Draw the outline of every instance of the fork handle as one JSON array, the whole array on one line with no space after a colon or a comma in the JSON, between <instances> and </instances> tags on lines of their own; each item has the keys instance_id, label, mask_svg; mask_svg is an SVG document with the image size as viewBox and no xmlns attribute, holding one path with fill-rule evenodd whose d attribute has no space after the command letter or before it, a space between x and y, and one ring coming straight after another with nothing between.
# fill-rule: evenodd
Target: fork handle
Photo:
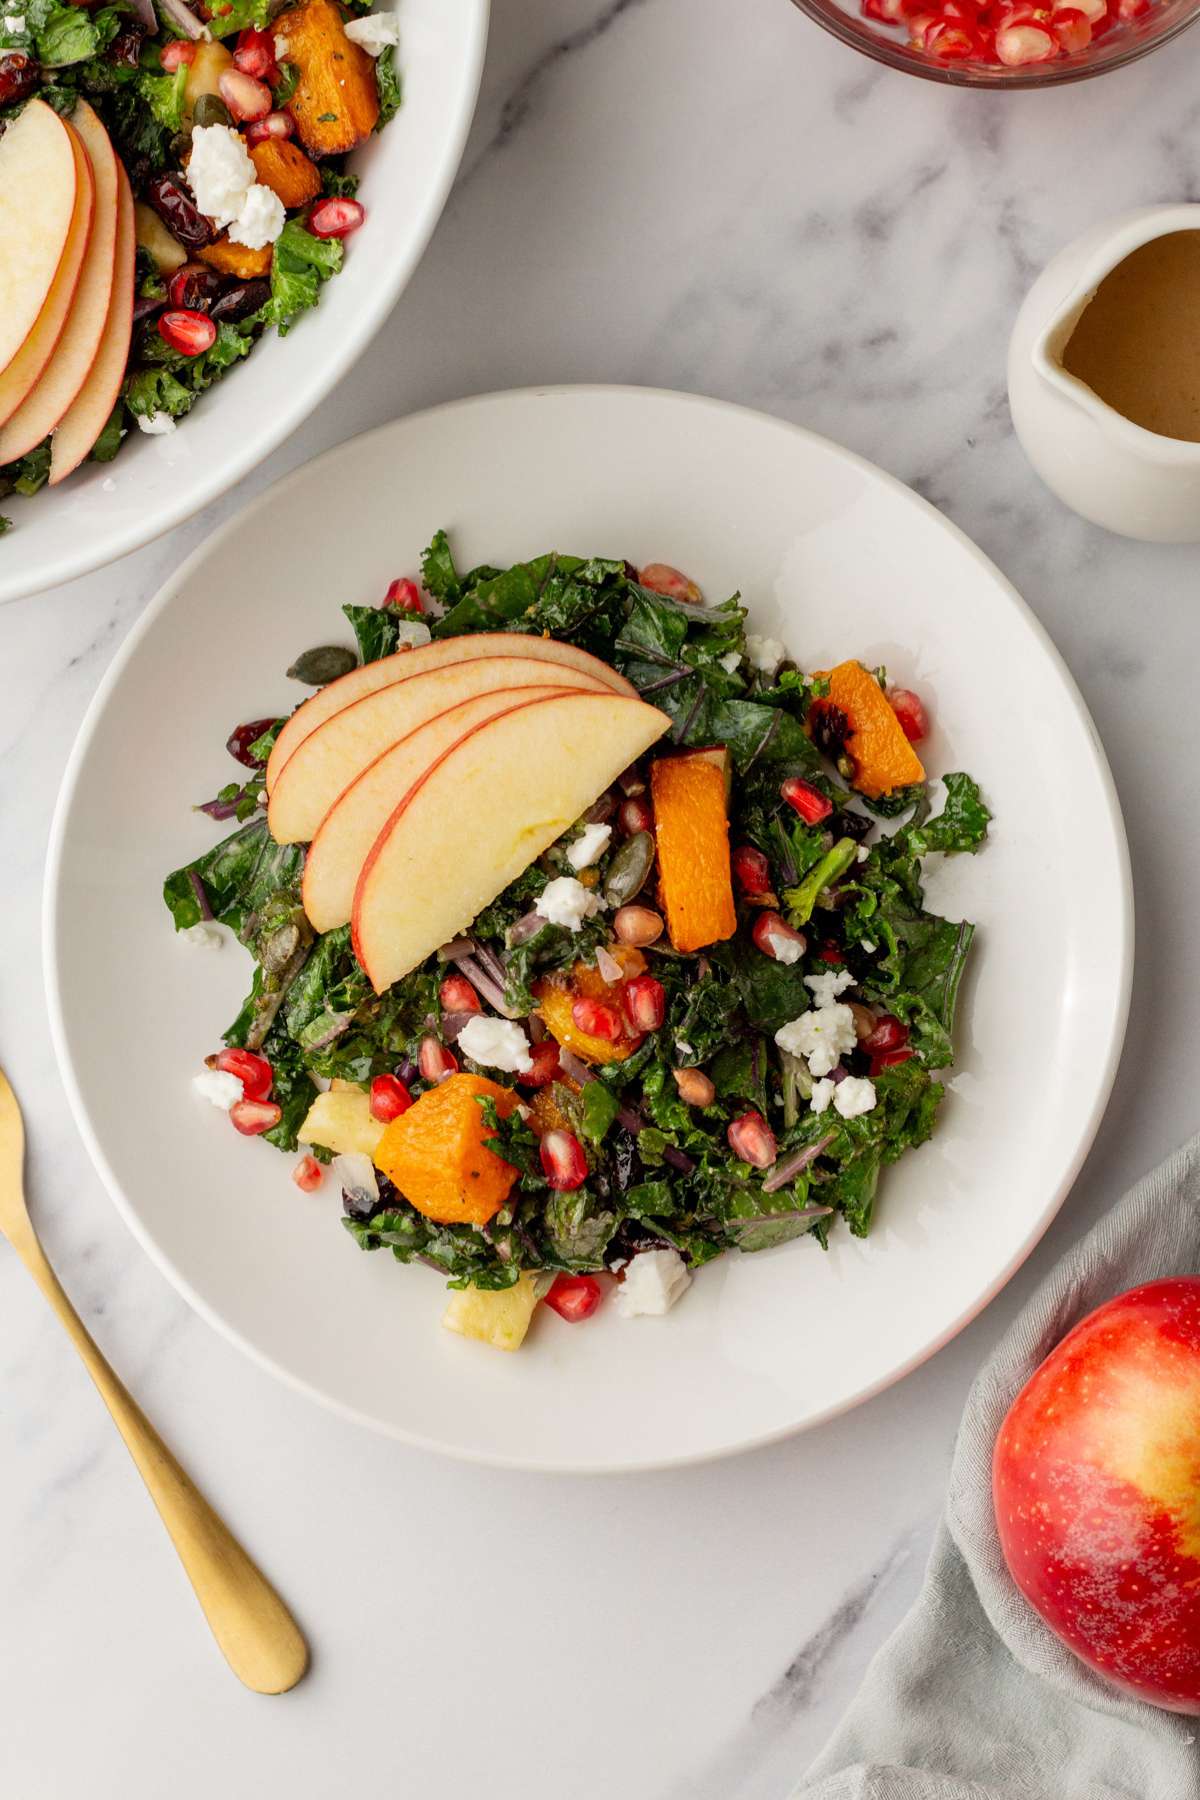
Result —
<instances>
[{"instance_id":1,"label":"fork handle","mask_svg":"<svg viewBox=\"0 0 1200 1800\"><path fill-rule=\"evenodd\" d=\"M28 1232L13 1233L10 1240L70 1337L114 1421L162 1519L218 1645L234 1673L249 1688L264 1695L286 1692L300 1680L308 1665L307 1644L283 1602L184 1471L102 1355L69 1300L30 1225Z\"/></svg>"}]
</instances>

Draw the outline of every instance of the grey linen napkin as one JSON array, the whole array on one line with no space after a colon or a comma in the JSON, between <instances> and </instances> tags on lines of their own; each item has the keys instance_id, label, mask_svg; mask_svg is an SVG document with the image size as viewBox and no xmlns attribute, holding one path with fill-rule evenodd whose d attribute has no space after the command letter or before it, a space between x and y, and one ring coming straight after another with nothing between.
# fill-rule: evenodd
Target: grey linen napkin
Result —
<instances>
[{"instance_id":1,"label":"grey linen napkin","mask_svg":"<svg viewBox=\"0 0 1200 1800\"><path fill-rule=\"evenodd\" d=\"M805 1800L1187 1800L1200 1794L1200 1722L1140 1703L1107 1686L1066 1650L1027 1605L1007 1574L992 1516L989 1467L995 1436L1014 1396L1043 1357L1074 1323L1111 1296L1153 1278L1200 1271L1200 1136L1147 1176L1056 1266L1001 1341L974 1383L957 1439L947 1501L921 1594L909 1615L873 1660L848 1714L796 1793Z\"/></svg>"}]
</instances>

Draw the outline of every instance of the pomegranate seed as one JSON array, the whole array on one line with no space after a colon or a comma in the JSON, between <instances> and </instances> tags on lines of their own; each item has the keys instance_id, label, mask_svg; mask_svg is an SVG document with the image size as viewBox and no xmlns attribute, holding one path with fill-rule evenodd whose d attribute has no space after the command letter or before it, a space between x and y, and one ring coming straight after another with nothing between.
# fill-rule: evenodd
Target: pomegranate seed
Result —
<instances>
[{"instance_id":1,"label":"pomegranate seed","mask_svg":"<svg viewBox=\"0 0 1200 1800\"><path fill-rule=\"evenodd\" d=\"M574 1134L564 1129L555 1128L544 1134L540 1140L539 1152L542 1169L551 1188L557 1191L572 1191L583 1185L588 1173L586 1160L581 1144Z\"/></svg>"},{"instance_id":2,"label":"pomegranate seed","mask_svg":"<svg viewBox=\"0 0 1200 1800\"><path fill-rule=\"evenodd\" d=\"M193 310L176 309L163 312L157 320L159 334L168 346L186 356L192 357L207 351L216 340L217 328L213 320L203 313Z\"/></svg>"},{"instance_id":3,"label":"pomegranate seed","mask_svg":"<svg viewBox=\"0 0 1200 1800\"><path fill-rule=\"evenodd\" d=\"M292 1180L302 1191L311 1192L320 1186L324 1177L324 1171L321 1164L312 1156L307 1154L298 1160L292 1171Z\"/></svg>"},{"instance_id":4,"label":"pomegranate seed","mask_svg":"<svg viewBox=\"0 0 1200 1800\"><path fill-rule=\"evenodd\" d=\"M918 743L928 736L930 727L927 711L919 696L908 688L892 687L887 690L887 697L906 737L911 743ZM1081 23L1086 23L1080 14Z\"/></svg>"},{"instance_id":5,"label":"pomegranate seed","mask_svg":"<svg viewBox=\"0 0 1200 1800\"><path fill-rule=\"evenodd\" d=\"M175 73L181 65L189 65L194 61L198 47L195 42L182 40L165 43L160 54L160 66L165 73Z\"/></svg>"},{"instance_id":6,"label":"pomegranate seed","mask_svg":"<svg viewBox=\"0 0 1200 1800\"><path fill-rule=\"evenodd\" d=\"M424 1036L421 1041L418 1060L419 1071L423 1079L431 1083L438 1083L446 1077L458 1071L459 1066L456 1057L434 1036Z\"/></svg>"},{"instance_id":7,"label":"pomegranate seed","mask_svg":"<svg viewBox=\"0 0 1200 1800\"><path fill-rule=\"evenodd\" d=\"M168 296L171 307L192 311L208 312L211 302L221 294L222 280L215 270L203 263L187 262L172 274L168 283Z\"/></svg>"},{"instance_id":8,"label":"pomegranate seed","mask_svg":"<svg viewBox=\"0 0 1200 1800\"><path fill-rule=\"evenodd\" d=\"M640 832L651 832L653 828L653 814L649 801L640 795L624 800L618 810L617 818L619 829L628 838Z\"/></svg>"},{"instance_id":9,"label":"pomegranate seed","mask_svg":"<svg viewBox=\"0 0 1200 1800\"><path fill-rule=\"evenodd\" d=\"M928 32L940 22L937 15L929 13L917 13L909 16L909 43L911 47L924 49Z\"/></svg>"},{"instance_id":10,"label":"pomegranate seed","mask_svg":"<svg viewBox=\"0 0 1200 1800\"><path fill-rule=\"evenodd\" d=\"M417 584L411 579L404 578L393 580L388 586L383 605L420 614L424 612L424 604L421 592Z\"/></svg>"},{"instance_id":11,"label":"pomegranate seed","mask_svg":"<svg viewBox=\"0 0 1200 1800\"><path fill-rule=\"evenodd\" d=\"M280 1106L272 1102L243 1099L232 1106L229 1116L236 1130L243 1135L260 1135L274 1128L280 1122L282 1115Z\"/></svg>"},{"instance_id":12,"label":"pomegranate seed","mask_svg":"<svg viewBox=\"0 0 1200 1800\"><path fill-rule=\"evenodd\" d=\"M1130 21L1144 16L1150 9L1150 0L1117 0L1116 9L1117 17L1123 21Z\"/></svg>"},{"instance_id":13,"label":"pomegranate seed","mask_svg":"<svg viewBox=\"0 0 1200 1800\"><path fill-rule=\"evenodd\" d=\"M261 80L268 80L275 72L276 63L273 32L247 27L240 32L233 54L233 64L238 71Z\"/></svg>"},{"instance_id":14,"label":"pomegranate seed","mask_svg":"<svg viewBox=\"0 0 1200 1800\"><path fill-rule=\"evenodd\" d=\"M760 896L771 891L771 874L768 860L763 853L749 845L740 845L732 851L731 862L734 876L743 893L751 897Z\"/></svg>"},{"instance_id":15,"label":"pomegranate seed","mask_svg":"<svg viewBox=\"0 0 1200 1800\"><path fill-rule=\"evenodd\" d=\"M318 202L311 210L307 224L308 231L319 238L344 238L358 229L365 220L365 210L361 203L350 198L331 197Z\"/></svg>"},{"instance_id":16,"label":"pomegranate seed","mask_svg":"<svg viewBox=\"0 0 1200 1800\"><path fill-rule=\"evenodd\" d=\"M716 1097L715 1084L701 1071L694 1068L678 1068L673 1070L673 1075L680 1097L686 1105L704 1108L712 1104Z\"/></svg>"},{"instance_id":17,"label":"pomegranate seed","mask_svg":"<svg viewBox=\"0 0 1200 1800\"><path fill-rule=\"evenodd\" d=\"M1061 48L1069 54L1081 51L1088 47L1092 39L1092 25L1084 13L1073 7L1057 8L1051 15L1050 26Z\"/></svg>"},{"instance_id":18,"label":"pomegranate seed","mask_svg":"<svg viewBox=\"0 0 1200 1800\"><path fill-rule=\"evenodd\" d=\"M264 118L273 108L271 89L263 82L235 67L223 70L218 83L220 95L235 122L240 123Z\"/></svg>"},{"instance_id":19,"label":"pomegranate seed","mask_svg":"<svg viewBox=\"0 0 1200 1800\"><path fill-rule=\"evenodd\" d=\"M589 1036L615 1042L622 1036L622 1023L620 1015L615 1007L605 1002L589 997L581 997L572 1004L572 1019L577 1029Z\"/></svg>"},{"instance_id":20,"label":"pomegranate seed","mask_svg":"<svg viewBox=\"0 0 1200 1800\"><path fill-rule=\"evenodd\" d=\"M444 977L439 990L439 999L442 1010L446 1012L464 1012L479 1013L483 1009L478 995L470 980L460 974Z\"/></svg>"},{"instance_id":21,"label":"pomegranate seed","mask_svg":"<svg viewBox=\"0 0 1200 1800\"><path fill-rule=\"evenodd\" d=\"M517 1074L516 1079L520 1085L531 1087L543 1087L554 1081L560 1073L559 1047L554 1039L549 1038L531 1046L532 1067L527 1071Z\"/></svg>"},{"instance_id":22,"label":"pomegranate seed","mask_svg":"<svg viewBox=\"0 0 1200 1800\"><path fill-rule=\"evenodd\" d=\"M1107 0L1074 0L1071 9L1082 13L1092 26L1094 33L1100 26L1102 21L1106 20L1108 11Z\"/></svg>"},{"instance_id":23,"label":"pomegranate seed","mask_svg":"<svg viewBox=\"0 0 1200 1800\"><path fill-rule=\"evenodd\" d=\"M248 145L252 145L270 139L283 140L288 139L294 134L295 124L290 114L282 111L271 111L262 118L248 123L243 134Z\"/></svg>"},{"instance_id":24,"label":"pomegranate seed","mask_svg":"<svg viewBox=\"0 0 1200 1800\"><path fill-rule=\"evenodd\" d=\"M979 51L979 41L974 31L953 21L944 19L933 26L926 35L924 47L932 54L946 60L961 60L977 55Z\"/></svg>"},{"instance_id":25,"label":"pomegranate seed","mask_svg":"<svg viewBox=\"0 0 1200 1800\"><path fill-rule=\"evenodd\" d=\"M836 942L829 940L820 946L817 952L818 958L825 963L840 966L844 965L845 959L842 949Z\"/></svg>"},{"instance_id":26,"label":"pomegranate seed","mask_svg":"<svg viewBox=\"0 0 1200 1800\"><path fill-rule=\"evenodd\" d=\"M675 600L691 604L699 603L702 599L701 589L675 567L661 563L650 563L638 572L639 585Z\"/></svg>"},{"instance_id":27,"label":"pomegranate seed","mask_svg":"<svg viewBox=\"0 0 1200 1800\"><path fill-rule=\"evenodd\" d=\"M372 1081L370 1091L370 1115L380 1123L389 1123L409 1109L413 1103L413 1098L406 1084L394 1075L385 1073L377 1076Z\"/></svg>"},{"instance_id":28,"label":"pomegranate seed","mask_svg":"<svg viewBox=\"0 0 1200 1800\"><path fill-rule=\"evenodd\" d=\"M727 1129L727 1140L737 1159L761 1169L769 1168L777 1159L777 1145L775 1136L761 1114L756 1111L749 1111L730 1123Z\"/></svg>"},{"instance_id":29,"label":"pomegranate seed","mask_svg":"<svg viewBox=\"0 0 1200 1800\"><path fill-rule=\"evenodd\" d=\"M1058 46L1049 32L1036 25L1018 24L997 31L995 42L997 59L1005 66L1019 66L1048 60L1056 54Z\"/></svg>"},{"instance_id":30,"label":"pomegranate seed","mask_svg":"<svg viewBox=\"0 0 1200 1800\"><path fill-rule=\"evenodd\" d=\"M871 1008L859 1002L850 1001L845 1003L849 1005L853 1018L856 1038L860 1045L865 1043L875 1030L878 1022L875 1014Z\"/></svg>"},{"instance_id":31,"label":"pomegranate seed","mask_svg":"<svg viewBox=\"0 0 1200 1800\"><path fill-rule=\"evenodd\" d=\"M833 810L832 802L811 783L799 777L786 779L781 785L780 792L785 802L809 825L816 825L830 816Z\"/></svg>"},{"instance_id":32,"label":"pomegranate seed","mask_svg":"<svg viewBox=\"0 0 1200 1800\"><path fill-rule=\"evenodd\" d=\"M642 975L631 980L625 985L623 1003L626 1016L634 1033L645 1033L659 1029L664 1022L666 1007L666 996L664 987L655 977Z\"/></svg>"},{"instance_id":33,"label":"pomegranate seed","mask_svg":"<svg viewBox=\"0 0 1200 1800\"><path fill-rule=\"evenodd\" d=\"M271 717L247 722L236 727L227 740L226 747L229 754L245 767L257 769L263 765L250 754L250 747L279 721Z\"/></svg>"},{"instance_id":34,"label":"pomegranate seed","mask_svg":"<svg viewBox=\"0 0 1200 1800\"><path fill-rule=\"evenodd\" d=\"M885 1015L876 1022L872 1031L862 1042L867 1053L874 1056L897 1049L907 1043L909 1036L908 1028L892 1015Z\"/></svg>"},{"instance_id":35,"label":"pomegranate seed","mask_svg":"<svg viewBox=\"0 0 1200 1800\"><path fill-rule=\"evenodd\" d=\"M612 920L614 935L621 944L637 947L649 946L660 938L665 924L660 914L651 908L634 904L628 904L618 909Z\"/></svg>"},{"instance_id":36,"label":"pomegranate seed","mask_svg":"<svg viewBox=\"0 0 1200 1800\"><path fill-rule=\"evenodd\" d=\"M774 960L785 962L796 962L804 953L807 941L804 935L790 926L776 911L763 911L756 920L752 932L753 942L761 952Z\"/></svg>"},{"instance_id":37,"label":"pomegranate seed","mask_svg":"<svg viewBox=\"0 0 1200 1800\"><path fill-rule=\"evenodd\" d=\"M269 1060L255 1053L241 1048L225 1048L217 1054L215 1062L216 1070L234 1075L243 1082L243 1098L257 1102L265 1101L269 1098L273 1085L273 1071Z\"/></svg>"},{"instance_id":38,"label":"pomegranate seed","mask_svg":"<svg viewBox=\"0 0 1200 1800\"><path fill-rule=\"evenodd\" d=\"M862 0L861 11L865 17L879 20L891 24L897 23L902 16L902 0Z\"/></svg>"},{"instance_id":39,"label":"pomegranate seed","mask_svg":"<svg viewBox=\"0 0 1200 1800\"><path fill-rule=\"evenodd\" d=\"M588 1275L558 1275L545 1297L545 1303L569 1323L581 1322L595 1312L602 1298L602 1291L597 1279Z\"/></svg>"},{"instance_id":40,"label":"pomegranate seed","mask_svg":"<svg viewBox=\"0 0 1200 1800\"><path fill-rule=\"evenodd\" d=\"M888 1067L899 1065L912 1058L914 1053L910 1047L899 1047L885 1052L872 1058L869 1071L872 1078Z\"/></svg>"}]
</instances>

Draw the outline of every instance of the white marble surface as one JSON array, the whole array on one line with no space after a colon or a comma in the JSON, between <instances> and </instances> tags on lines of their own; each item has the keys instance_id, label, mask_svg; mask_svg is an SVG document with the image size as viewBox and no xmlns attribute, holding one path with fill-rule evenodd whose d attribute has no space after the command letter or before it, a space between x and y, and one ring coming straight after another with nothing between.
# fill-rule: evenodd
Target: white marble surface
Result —
<instances>
[{"instance_id":1,"label":"white marble surface","mask_svg":"<svg viewBox=\"0 0 1200 1800\"><path fill-rule=\"evenodd\" d=\"M65 1107L43 1019L38 912L46 837L61 770L81 713L121 638L167 572L247 495L243 491L111 571L0 613L0 819L0 1048L29 1114L32 1197L52 1255L103 1346L292 1602L315 1645L312 1676L286 1700L251 1698L225 1672L117 1438L37 1294L9 1255L0 1259L0 1792L17 1800L205 1800L256 1795L599 1800L772 1800L785 1794L851 1694L866 1660L915 1592L937 1513L957 1415L975 1367L1039 1273L1133 1178L1194 1128L1199 850L1192 819L1200 739L1195 693L1197 551L1125 544L1073 520L1039 487L1013 441L1003 391L1004 345L1015 308L1037 265L1092 218L1140 202L1197 197L1200 33L1123 73L1048 95L961 95L876 69L812 29L784 0L497 0L483 99L461 182L420 272L369 355L318 415L256 475L246 492L362 428L443 397L537 381L618 380L694 388L770 409L839 438L914 484L976 538L1023 590L1066 654L1107 744L1129 823L1140 917L1131 1035L1109 1116L1073 1197L1032 1262L971 1330L895 1391L814 1434L730 1464L618 1482L527 1478L446 1464L366 1435L273 1383L192 1316L134 1246L94 1178ZM170 1144L146 1135L169 1180Z\"/></svg>"}]
</instances>

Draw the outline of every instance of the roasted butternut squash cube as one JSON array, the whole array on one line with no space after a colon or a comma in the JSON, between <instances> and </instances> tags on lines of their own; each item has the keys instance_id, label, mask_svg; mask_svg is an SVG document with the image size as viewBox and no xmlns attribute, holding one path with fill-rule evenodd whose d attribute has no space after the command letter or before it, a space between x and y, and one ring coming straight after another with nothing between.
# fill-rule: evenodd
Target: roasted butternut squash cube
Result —
<instances>
[{"instance_id":1,"label":"roasted butternut squash cube","mask_svg":"<svg viewBox=\"0 0 1200 1800\"><path fill-rule=\"evenodd\" d=\"M436 1222L486 1224L503 1205L518 1173L487 1146L490 1135L479 1100L485 1095L494 1099L499 1116L507 1118L518 1104L518 1095L484 1077L457 1072L421 1095L410 1108L386 1126L373 1154L375 1163L416 1210Z\"/></svg>"},{"instance_id":2,"label":"roasted butternut squash cube","mask_svg":"<svg viewBox=\"0 0 1200 1800\"><path fill-rule=\"evenodd\" d=\"M257 249L234 243L223 235L213 243L196 250L197 257L220 272L242 280L263 278L269 275L272 263L273 251L270 245Z\"/></svg>"},{"instance_id":3,"label":"roasted butternut squash cube","mask_svg":"<svg viewBox=\"0 0 1200 1800\"><path fill-rule=\"evenodd\" d=\"M726 785L726 761L707 750L658 759L651 765L651 786L659 870L659 891L672 945L679 951L692 952L732 936L737 926L731 874Z\"/></svg>"},{"instance_id":4,"label":"roasted butternut squash cube","mask_svg":"<svg viewBox=\"0 0 1200 1800\"><path fill-rule=\"evenodd\" d=\"M588 1063L608 1063L625 1060L638 1046L641 1037L625 1033L613 1041L580 1030L573 1018L574 1001L581 997L600 999L620 1009L620 985L607 983L595 967L578 962L568 973L556 973L542 978L535 986L537 1009L550 1033L561 1046ZM623 981L645 971L646 960L636 948L613 944L611 953L621 966Z\"/></svg>"},{"instance_id":5,"label":"roasted butternut squash cube","mask_svg":"<svg viewBox=\"0 0 1200 1800\"><path fill-rule=\"evenodd\" d=\"M373 59L346 36L341 8L332 0L307 0L276 19L274 28L288 39L287 61L298 69L298 82L288 105L304 147L314 156L344 153L372 132L379 115L378 89Z\"/></svg>"},{"instance_id":6,"label":"roasted butternut squash cube","mask_svg":"<svg viewBox=\"0 0 1200 1800\"><path fill-rule=\"evenodd\" d=\"M304 206L321 192L321 175L315 165L299 146L286 139L268 138L253 145L248 152L255 167L257 182L273 190L287 211Z\"/></svg>"},{"instance_id":7,"label":"roasted butternut squash cube","mask_svg":"<svg viewBox=\"0 0 1200 1800\"><path fill-rule=\"evenodd\" d=\"M871 800L924 780L925 770L878 681L860 662L849 659L828 672L818 672L829 684L829 700L844 713L850 725L845 748L854 765L853 786Z\"/></svg>"}]
</instances>

